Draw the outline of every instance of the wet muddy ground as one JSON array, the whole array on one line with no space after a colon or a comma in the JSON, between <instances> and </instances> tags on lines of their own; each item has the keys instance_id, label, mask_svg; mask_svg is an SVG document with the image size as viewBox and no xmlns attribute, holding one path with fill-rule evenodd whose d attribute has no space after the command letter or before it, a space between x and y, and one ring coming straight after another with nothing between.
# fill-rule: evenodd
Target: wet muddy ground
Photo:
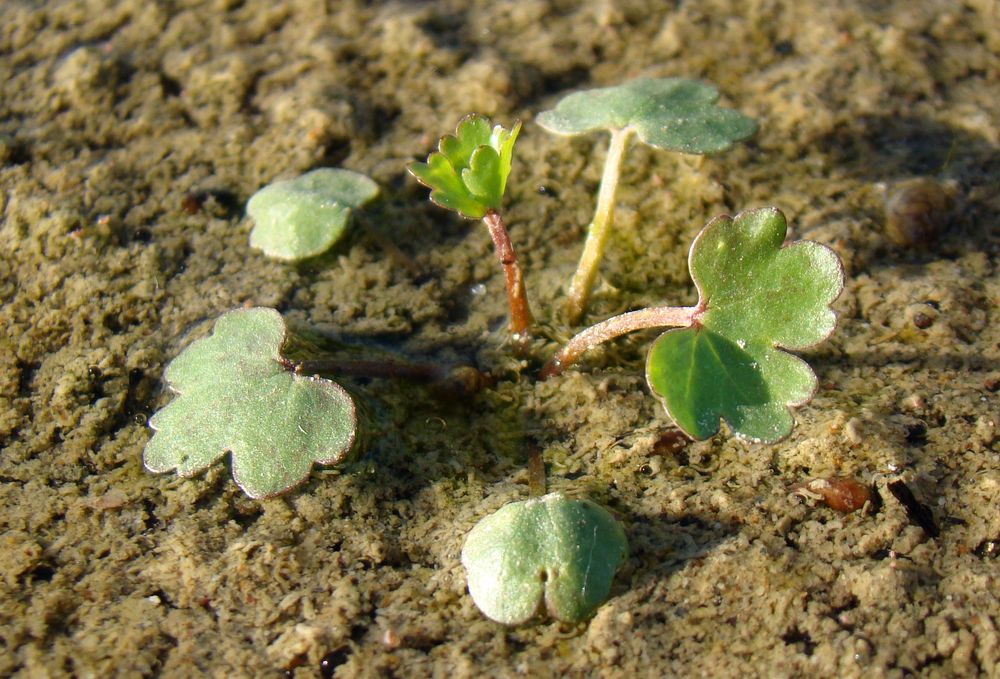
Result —
<instances>
[{"instance_id":1,"label":"wet muddy ground","mask_svg":"<svg viewBox=\"0 0 1000 679\"><path fill-rule=\"evenodd\" d=\"M0 676L665 676L997 676L1000 671L1000 408L999 404L1000 12L991 0L614 2L346 2L6 0L0 7L0 447ZM615 234L588 321L652 303L694 301L686 266L687 243L711 216L766 204L785 211L794 237L820 240L841 254L848 274L835 336L807 354L822 383L788 440L756 446L722 435L676 446L670 421L645 385L642 362L653 335L641 333L594 352L579 369L544 383L535 378L541 362L571 333L557 313L591 213L606 142L605 136L554 138L533 123L534 116L574 89L615 84L639 75L700 77L719 85L724 103L758 119L759 134L718 157L692 158L634 146L626 159ZM353 383L369 400L377 430L363 458L343 470L316 469L308 483L284 497L257 502L240 493L223 462L193 480L147 473L140 462L150 413L170 400L162 379L165 364L225 311L245 304L275 306L292 321L354 342L441 362L469 362L494 374L497 383L470 401L388 379ZM543 451L551 487L601 502L622 520L632 549L609 600L587 624L505 628L483 618L467 595L459 555L464 535L481 517L528 492L525 459L532 446ZM520 358L506 340L503 284L485 229L432 206L405 168L469 111L523 124L504 213L526 272L529 296L547 334ZM278 263L249 248L243 204L261 185L325 165L366 172L382 185L383 196L359 215L352 234L325 256L297 265ZM882 503L877 511L845 514L792 492L795 483L835 475L873 485ZM887 230L886 205L905 180L930 179L951 205L895 235ZM889 490L899 481L930 514L919 520ZM926 217L918 196L910 196L905 214Z\"/></svg>"}]
</instances>

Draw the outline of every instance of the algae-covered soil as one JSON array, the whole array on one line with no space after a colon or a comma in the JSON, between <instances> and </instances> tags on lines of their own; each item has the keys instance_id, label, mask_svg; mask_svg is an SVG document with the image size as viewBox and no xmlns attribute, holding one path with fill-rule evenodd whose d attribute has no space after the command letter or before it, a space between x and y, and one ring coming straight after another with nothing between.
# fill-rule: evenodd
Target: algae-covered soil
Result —
<instances>
[{"instance_id":1,"label":"algae-covered soil","mask_svg":"<svg viewBox=\"0 0 1000 679\"><path fill-rule=\"evenodd\" d=\"M731 0L579 3L544 0L461 2L4 0L0 5L0 446L0 677L510 676L1000 676L1000 328L1000 269L1000 10L993 0ZM695 293L686 271L687 243L709 217L771 204L785 211L794 237L822 241L842 255L848 275L836 334L807 355L822 385L789 438L775 445L746 444L723 433L708 441L676 446L671 422L645 385L642 360L653 334L640 333L592 352L578 369L543 383L535 379L541 363L571 331L557 314L592 208L607 137L555 138L534 125L534 115L576 89L614 84L638 76L696 76L718 84L725 103L759 120L757 136L716 157L694 158L633 146L625 165L617 223L588 321L655 302L692 303ZM192 479L150 474L141 465L149 415L172 398L163 381L164 366L224 312L242 305L273 306L296 323L360 344L441 363L469 363L493 374L496 383L471 399L381 378L351 384L369 399L375 430L364 456L343 469L316 469L305 485L277 499L250 501L232 481L227 461ZM505 628L482 617L468 596L459 556L465 534L484 515L528 493L525 459L541 450L552 488L601 502L622 521L632 549L608 600L589 622ZM469 111L523 123L504 211L544 333L521 358L506 339L503 282L485 229L435 207L404 169ZM342 166L372 175L384 191L331 253L296 266L276 262L249 248L245 201L261 185L321 166ZM794 483L843 475L874 486L882 506L847 515L791 492ZM930 209L928 195L888 204L902 181L923 176L949 197L950 209ZM914 217L902 245L887 236L887 204ZM921 524L887 488L903 483L931 516Z\"/></svg>"}]
</instances>

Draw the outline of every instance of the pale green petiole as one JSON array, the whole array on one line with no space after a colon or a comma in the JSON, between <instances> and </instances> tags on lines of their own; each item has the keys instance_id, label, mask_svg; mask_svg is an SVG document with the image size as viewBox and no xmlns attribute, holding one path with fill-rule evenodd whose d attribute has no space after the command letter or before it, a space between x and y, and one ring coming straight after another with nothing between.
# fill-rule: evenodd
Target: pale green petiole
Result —
<instances>
[{"instance_id":1,"label":"pale green petiole","mask_svg":"<svg viewBox=\"0 0 1000 679\"><path fill-rule=\"evenodd\" d=\"M594 217L588 229L588 233L579 263L570 285L567 302L567 319L570 324L577 324L585 312L593 285L614 221L615 199L622 161L626 147L632 132L632 128L626 127L621 129L611 130L610 142L600 185Z\"/></svg>"},{"instance_id":2,"label":"pale green petiole","mask_svg":"<svg viewBox=\"0 0 1000 679\"><path fill-rule=\"evenodd\" d=\"M613 226L615 196L623 153L633 131L641 142L655 148L691 154L715 153L727 149L736 141L749 137L756 129L755 122L736 111L716 106L719 95L714 87L705 83L681 78L639 78L616 86L576 92L565 97L552 109L539 114L535 121L544 129L560 135L575 135L608 129L611 139L593 221L590 226L583 254L569 290L568 319L571 324L577 324L585 311L603 251Z\"/></svg>"}]
</instances>

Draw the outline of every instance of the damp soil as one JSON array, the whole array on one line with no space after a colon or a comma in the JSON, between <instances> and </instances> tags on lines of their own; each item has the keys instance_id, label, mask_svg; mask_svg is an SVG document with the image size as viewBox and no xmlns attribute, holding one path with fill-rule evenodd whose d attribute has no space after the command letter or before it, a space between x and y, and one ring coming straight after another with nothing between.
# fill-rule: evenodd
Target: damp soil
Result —
<instances>
[{"instance_id":1,"label":"damp soil","mask_svg":"<svg viewBox=\"0 0 1000 679\"><path fill-rule=\"evenodd\" d=\"M474 2L5 0L0 7L0 542L0 676L295 676L1000 676L1000 328L1000 227L1000 13L992 0L572 2L533 0ZM538 128L532 118L573 89L609 85L640 75L699 77L718 84L725 103L759 120L759 134L718 157L692 158L634 146L625 162L618 221L588 320L656 302L692 303L685 253L691 238L711 216L766 204L783 209L795 238L818 239L841 254L848 274L835 336L807 354L822 386L786 441L752 445L722 433L705 442L682 443L642 377L648 332L609 344L557 379L537 381L539 363L570 333L557 313L592 210L606 135L559 139ZM169 399L163 367L222 313L242 305L275 306L291 321L366 347L489 370L496 383L469 400L393 380L356 381L371 403L375 430L364 456L347 468L315 470L306 484L281 498L251 501L233 484L226 461L191 479L148 473L141 462L149 415ZM543 451L550 487L606 505L624 524L632 550L608 600L588 622L505 628L482 617L468 596L459 556L464 535L484 515L529 493L526 461L532 449ZM404 169L469 111L523 123L505 213L545 335L520 357L506 338L503 282L485 229L434 207ZM296 266L272 261L249 247L244 202L261 185L321 166L342 166L372 175L384 191L331 253ZM792 491L795 484L836 475L873 487L882 504L848 515ZM927 214L918 201L902 208L923 221L887 233L886 204L900 183L919 176L948 193L950 209Z\"/></svg>"}]
</instances>

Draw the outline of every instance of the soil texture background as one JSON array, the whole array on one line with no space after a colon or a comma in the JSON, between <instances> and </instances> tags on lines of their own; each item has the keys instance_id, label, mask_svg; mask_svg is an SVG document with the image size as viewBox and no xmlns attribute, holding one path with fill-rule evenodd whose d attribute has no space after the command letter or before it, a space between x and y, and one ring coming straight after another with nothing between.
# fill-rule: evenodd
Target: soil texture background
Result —
<instances>
[{"instance_id":1,"label":"soil texture background","mask_svg":"<svg viewBox=\"0 0 1000 679\"><path fill-rule=\"evenodd\" d=\"M218 0L4 0L0 6L0 593L0 677L750 676L897 677L1000 676L1000 269L1000 7L992 0L764 0L407 2ZM789 438L775 445L749 444L722 433L705 442L678 443L670 420L644 383L644 356L655 334L639 333L593 351L577 369L540 383L540 363L571 333L558 313L594 206L608 135L556 138L533 120L572 90L616 84L636 76L701 78L719 86L725 104L757 119L760 132L726 153L702 159L631 146L618 199L618 221L587 322L650 304L694 302L686 261L689 240L714 215L772 204L785 212L793 236L827 243L843 258L847 276L835 336L806 354L822 385ZM316 469L306 484L277 499L250 501L232 481L227 460L191 480L148 473L141 464L150 415L172 398L163 381L164 366L224 312L244 305L275 306L290 321L371 349L489 370L496 382L469 399L394 380L355 380L350 386L368 397L375 430L363 457L343 469ZM542 451L551 488L595 500L621 519L632 548L609 599L589 622L505 628L481 616L468 595L459 556L465 534L481 517L528 493L525 462L531 449ZM469 112L523 123L504 210L543 332L523 357L507 341L503 281L485 228L439 209L405 170ZM364 171L382 186L382 197L359 213L350 234L326 255L294 266L271 260L249 247L245 202L262 185L326 165ZM792 492L795 484L836 475L873 487L882 503L848 515ZM931 515L920 524L888 488L900 482ZM901 206L898 192L915 177L928 182ZM911 217L897 234L891 211Z\"/></svg>"}]
</instances>

